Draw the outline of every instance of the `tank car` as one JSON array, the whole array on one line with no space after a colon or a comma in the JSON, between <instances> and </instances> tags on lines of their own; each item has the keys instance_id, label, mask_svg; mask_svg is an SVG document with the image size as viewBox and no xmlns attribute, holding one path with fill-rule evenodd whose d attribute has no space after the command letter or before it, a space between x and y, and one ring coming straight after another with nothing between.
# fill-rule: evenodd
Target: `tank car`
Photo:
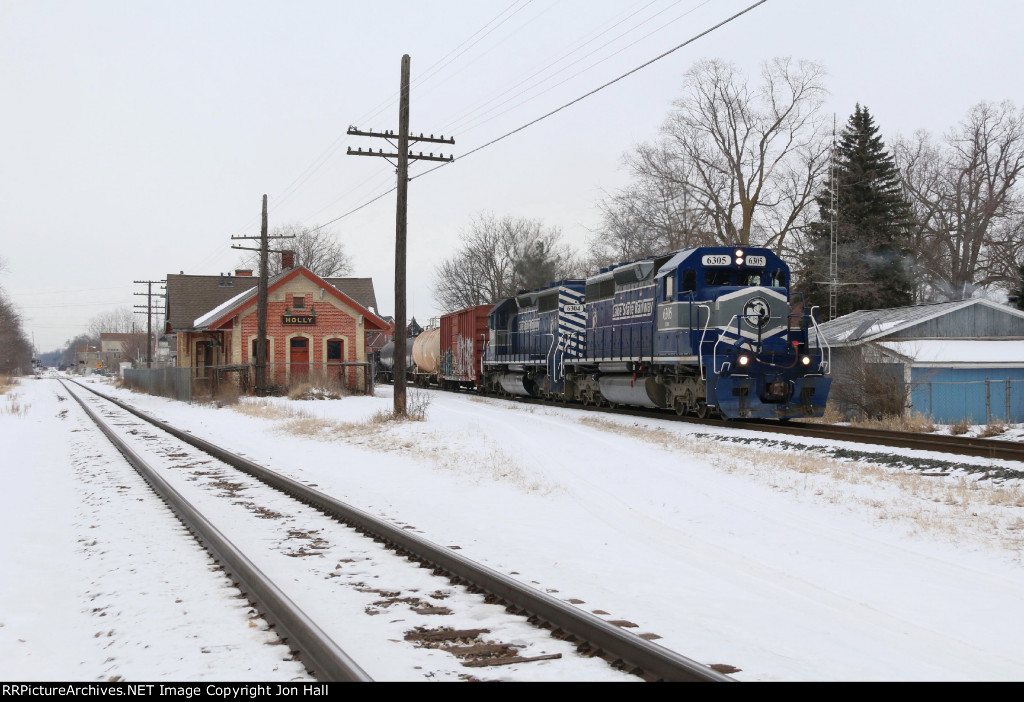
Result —
<instances>
[{"instance_id":1,"label":"tank car","mask_svg":"<svg viewBox=\"0 0 1024 702\"><path fill-rule=\"evenodd\" d=\"M394 341L390 341L377 352L376 368L377 372L377 381L390 383L394 382L394 367L395 345ZM415 368L412 352L413 339L408 339L406 346L406 370L408 374L412 373Z\"/></svg>"},{"instance_id":2,"label":"tank car","mask_svg":"<svg viewBox=\"0 0 1024 702\"><path fill-rule=\"evenodd\" d=\"M427 386L436 383L440 357L440 328L429 328L422 331L415 339L411 346L411 351L415 367L412 377L414 383L421 386Z\"/></svg>"}]
</instances>

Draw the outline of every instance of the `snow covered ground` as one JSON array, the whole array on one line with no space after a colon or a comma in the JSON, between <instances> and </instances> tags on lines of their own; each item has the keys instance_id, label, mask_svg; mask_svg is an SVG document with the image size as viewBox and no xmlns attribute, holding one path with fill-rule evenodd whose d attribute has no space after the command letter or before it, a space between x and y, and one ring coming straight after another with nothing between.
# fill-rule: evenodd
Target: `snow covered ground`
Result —
<instances>
[{"instance_id":1,"label":"snow covered ground","mask_svg":"<svg viewBox=\"0 0 1024 702\"><path fill-rule=\"evenodd\" d=\"M333 401L245 400L238 408L190 405L102 386L102 390L361 508L422 532L424 536L602 615L637 624L633 631L661 636L658 642L702 662L735 666L737 680L1022 680L1024 668L1024 483L1012 477L1024 464L795 439L796 446L750 432L531 406L464 395L426 392L427 420L399 424L371 419L391 406L390 387L378 388L377 397L350 397ZM304 673L240 601L225 597L223 579L206 563L210 581L197 577L205 562L173 522L111 498L142 489L100 471L112 449L85 433L70 402L57 400L58 381L25 379L0 399L0 440L5 488L0 494L0 521L7 536L0 550L0 678L98 680L117 674L130 679L300 679ZM166 533L156 552L125 553L107 545L133 532ZM140 583L143 561L163 563L162 577ZM922 477L921 467L951 476Z\"/></svg>"}]
</instances>

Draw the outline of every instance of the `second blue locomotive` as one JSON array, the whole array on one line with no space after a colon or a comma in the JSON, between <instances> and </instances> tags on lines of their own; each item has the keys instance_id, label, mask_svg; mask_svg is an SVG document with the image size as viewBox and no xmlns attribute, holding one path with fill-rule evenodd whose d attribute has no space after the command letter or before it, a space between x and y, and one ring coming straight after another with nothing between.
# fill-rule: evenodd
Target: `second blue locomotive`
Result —
<instances>
[{"instance_id":1,"label":"second blue locomotive","mask_svg":"<svg viewBox=\"0 0 1024 702\"><path fill-rule=\"evenodd\" d=\"M672 408L680 415L691 413L704 417L715 414L730 418L768 418L815 417L823 414L831 380L829 373L829 353L813 314L804 314L802 302L790 299L790 268L769 249L708 247L681 250L668 255L612 266L585 280L566 280L504 300L494 307L488 317L490 338L483 360L485 390L528 396L559 398L593 404Z\"/></svg>"}]
</instances>

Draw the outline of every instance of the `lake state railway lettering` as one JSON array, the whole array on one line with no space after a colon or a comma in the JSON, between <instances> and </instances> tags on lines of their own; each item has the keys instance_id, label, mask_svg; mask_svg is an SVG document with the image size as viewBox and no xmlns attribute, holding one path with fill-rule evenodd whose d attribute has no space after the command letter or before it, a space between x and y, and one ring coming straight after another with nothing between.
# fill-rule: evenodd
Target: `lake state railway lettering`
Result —
<instances>
[{"instance_id":1,"label":"lake state railway lettering","mask_svg":"<svg viewBox=\"0 0 1024 702\"><path fill-rule=\"evenodd\" d=\"M618 303L613 306L613 319L615 320L650 316L653 310L653 299L645 299Z\"/></svg>"}]
</instances>

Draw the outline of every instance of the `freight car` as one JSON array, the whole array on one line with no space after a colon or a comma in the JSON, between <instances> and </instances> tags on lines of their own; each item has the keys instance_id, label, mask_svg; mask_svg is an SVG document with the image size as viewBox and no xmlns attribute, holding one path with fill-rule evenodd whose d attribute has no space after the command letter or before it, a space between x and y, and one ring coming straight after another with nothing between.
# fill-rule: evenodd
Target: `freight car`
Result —
<instances>
[{"instance_id":1,"label":"freight car","mask_svg":"<svg viewBox=\"0 0 1024 702\"><path fill-rule=\"evenodd\" d=\"M802 300L791 300L789 267L768 248L703 247L612 266L585 280L566 280L501 301L488 313L489 341L482 363L485 391L524 396L547 397L593 404L671 408L681 415L691 413L704 417L714 414L730 418L779 418L822 416L830 385L830 354L813 314L804 314Z\"/></svg>"},{"instance_id":2,"label":"freight car","mask_svg":"<svg viewBox=\"0 0 1024 702\"><path fill-rule=\"evenodd\" d=\"M441 316L440 323L438 383L445 389L478 389L483 383L481 360L488 338L488 316L492 305L479 305Z\"/></svg>"}]
</instances>

